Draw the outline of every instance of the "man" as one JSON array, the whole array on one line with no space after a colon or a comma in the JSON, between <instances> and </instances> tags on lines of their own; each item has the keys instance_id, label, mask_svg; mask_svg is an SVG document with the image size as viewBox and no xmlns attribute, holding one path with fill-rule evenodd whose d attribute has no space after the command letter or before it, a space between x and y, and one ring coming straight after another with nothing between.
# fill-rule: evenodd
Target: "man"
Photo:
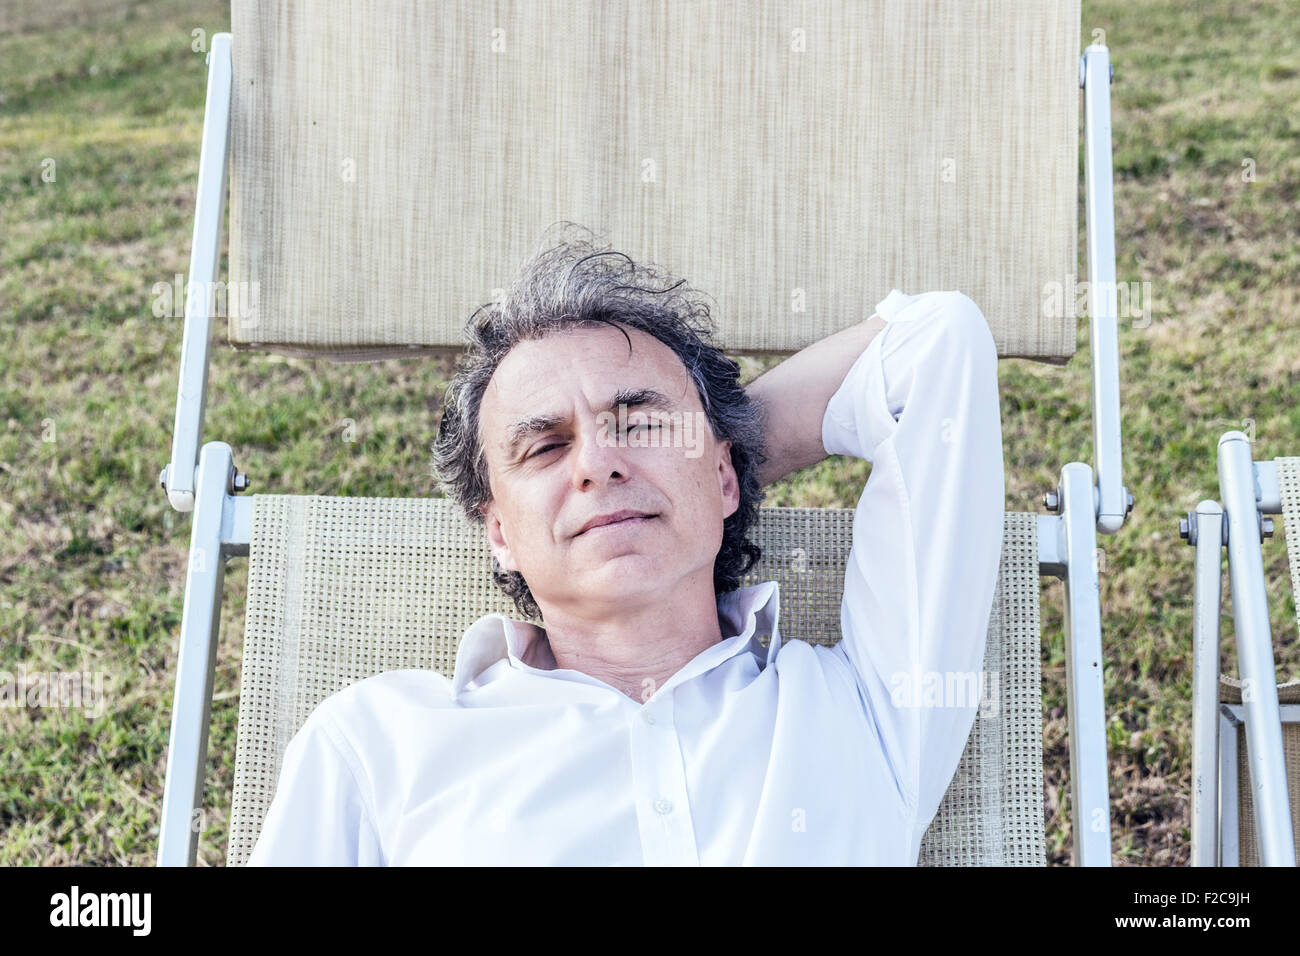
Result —
<instances>
[{"instance_id":1,"label":"man","mask_svg":"<svg viewBox=\"0 0 1300 956\"><path fill-rule=\"evenodd\" d=\"M582 242L564 242L531 259L503 301L470 319L470 346L447 395L435 456L447 493L484 524L497 579L527 621L489 614L464 633L452 680L430 671L399 670L366 679L322 701L287 747L279 785L249 864L912 865L973 727L979 699L937 699L925 689L962 687L979 678L1001 547L1004 494L996 350L985 319L970 298L955 292L886 296L872 316L802 350L742 390L736 364L700 340L707 311L688 288L651 282L654 272ZM874 465L857 507L845 576L840 641L829 649L781 633L776 582L737 588L758 552L747 539L766 485L829 454L868 458Z\"/></svg>"}]
</instances>

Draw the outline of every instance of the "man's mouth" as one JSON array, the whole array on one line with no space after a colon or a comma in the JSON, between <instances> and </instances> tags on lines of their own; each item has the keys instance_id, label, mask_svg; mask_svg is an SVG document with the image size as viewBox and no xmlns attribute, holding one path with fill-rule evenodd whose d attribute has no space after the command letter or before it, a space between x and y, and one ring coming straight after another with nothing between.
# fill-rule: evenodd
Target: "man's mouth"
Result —
<instances>
[{"instance_id":1,"label":"man's mouth","mask_svg":"<svg viewBox=\"0 0 1300 956\"><path fill-rule=\"evenodd\" d=\"M593 532L599 532L611 529L634 526L654 519L658 515L626 511L594 519L591 523L578 533L575 537L581 536Z\"/></svg>"}]
</instances>

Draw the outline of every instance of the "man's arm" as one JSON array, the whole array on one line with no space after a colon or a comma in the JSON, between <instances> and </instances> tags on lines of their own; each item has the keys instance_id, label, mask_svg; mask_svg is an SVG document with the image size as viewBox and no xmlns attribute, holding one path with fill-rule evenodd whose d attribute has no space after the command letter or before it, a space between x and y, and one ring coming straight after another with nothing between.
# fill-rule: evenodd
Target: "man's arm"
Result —
<instances>
[{"instance_id":1,"label":"man's arm","mask_svg":"<svg viewBox=\"0 0 1300 956\"><path fill-rule=\"evenodd\" d=\"M872 315L869 319L832 334L806 347L750 383L746 391L764 410L768 461L759 470L760 484L767 485L803 468L809 467L828 457L822 441L822 424L829 400L839 388L850 368L886 324L880 315Z\"/></svg>"},{"instance_id":2,"label":"man's arm","mask_svg":"<svg viewBox=\"0 0 1300 956\"><path fill-rule=\"evenodd\" d=\"M855 511L852 546L846 564L841 619L842 639L830 652L842 656L855 675L906 806L912 811L917 841L933 817L957 767L974 722L981 690L996 688L999 675L983 673L983 659L1003 537L1005 499L996 346L986 320L976 304L959 292L933 292L909 297L896 290L877 306L889 323L852 367L828 405L821 432L826 452L868 459L873 468Z\"/></svg>"}]
</instances>

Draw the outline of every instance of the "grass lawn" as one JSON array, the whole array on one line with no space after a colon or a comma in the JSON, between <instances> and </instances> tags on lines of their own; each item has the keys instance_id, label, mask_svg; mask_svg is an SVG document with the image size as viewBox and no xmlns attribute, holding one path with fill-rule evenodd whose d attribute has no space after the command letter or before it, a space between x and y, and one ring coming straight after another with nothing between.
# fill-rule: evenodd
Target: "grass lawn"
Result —
<instances>
[{"instance_id":1,"label":"grass lawn","mask_svg":"<svg viewBox=\"0 0 1300 956\"><path fill-rule=\"evenodd\" d=\"M156 479L170 452L182 320L152 315L153 287L187 271L206 74L196 42L230 26L226 3L7 2L20 26L0 27L0 316L7 345L0 356L0 671L102 673L104 713L49 707L0 707L0 864L152 864L156 853L190 518L168 508ZM1117 72L1113 88L1118 278L1151 284L1156 304L1149 327L1120 323L1125 479L1138 504L1120 534L1100 538L1115 863L1185 866L1189 857L1190 702L1193 551L1177 537L1177 518L1217 492L1215 445L1221 432L1253 422L1256 460L1300 453L1300 41L1300 19L1285 1L1099 2L1084 3L1084 42L1102 28ZM447 367L429 360L346 366L234 352L219 342L212 359L205 438L226 440L260 492L402 497L434 494L428 463ZM1035 511L1067 461L1091 461L1091 375L1086 318L1079 319L1079 352L1066 369L1007 359L1001 365L1008 510ZM204 866L224 863L232 787L247 561L235 558L227 571L199 855ZM1043 579L1044 732L1049 863L1071 861L1061 584ZM852 507L869 471L865 461L833 458L769 489L767 504ZM1297 676L1300 646L1281 521L1264 551L1279 681ZM344 418L356 422L356 442L338 440ZM1236 674L1235 652L1225 640L1224 670ZM751 379L771 360L746 360Z\"/></svg>"}]
</instances>

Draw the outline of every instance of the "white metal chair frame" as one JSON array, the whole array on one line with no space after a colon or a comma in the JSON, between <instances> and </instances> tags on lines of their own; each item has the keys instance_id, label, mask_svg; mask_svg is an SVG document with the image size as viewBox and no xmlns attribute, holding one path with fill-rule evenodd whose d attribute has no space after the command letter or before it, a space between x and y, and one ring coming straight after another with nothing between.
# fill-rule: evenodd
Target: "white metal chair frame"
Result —
<instances>
[{"instance_id":1,"label":"white metal chair frame","mask_svg":"<svg viewBox=\"0 0 1300 956\"><path fill-rule=\"evenodd\" d=\"M236 470L230 445L216 440L200 445L204 420L214 284L217 278L231 128L232 34L222 33L212 37L188 287L208 292L187 297L171 459L159 476L172 508L193 514L158 856L159 865L191 865L195 862L225 559L249 554L252 500L235 496L248 488L248 477ZM1096 470L1081 461L1062 467L1058 487L1043 496L1049 514L1039 516L1037 531L1040 572L1064 582L1074 864L1105 867L1111 864L1110 807L1096 535L1117 533L1133 506L1133 498L1122 482L1112 160L1109 87L1113 73L1106 45L1088 45L1079 61L1079 84L1084 92L1088 279L1093 296L1089 325L1093 374L1093 433Z\"/></svg>"},{"instance_id":2,"label":"white metal chair frame","mask_svg":"<svg viewBox=\"0 0 1300 956\"><path fill-rule=\"evenodd\" d=\"M1279 706L1261 547L1263 539L1273 534L1272 516L1282 512L1277 465L1274 461L1253 462L1250 437L1240 431L1228 431L1218 441L1217 469L1223 505L1207 499L1180 521L1180 533L1195 549L1195 604L1193 634L1193 717L1192 866L1239 866L1237 727L1245 723L1251 787L1257 822L1259 862L1265 866L1296 866L1296 859L1281 724L1300 722L1300 705ZM1229 578L1239 668L1244 689L1241 705L1219 701L1220 610L1222 593L1222 550L1227 546Z\"/></svg>"}]
</instances>

